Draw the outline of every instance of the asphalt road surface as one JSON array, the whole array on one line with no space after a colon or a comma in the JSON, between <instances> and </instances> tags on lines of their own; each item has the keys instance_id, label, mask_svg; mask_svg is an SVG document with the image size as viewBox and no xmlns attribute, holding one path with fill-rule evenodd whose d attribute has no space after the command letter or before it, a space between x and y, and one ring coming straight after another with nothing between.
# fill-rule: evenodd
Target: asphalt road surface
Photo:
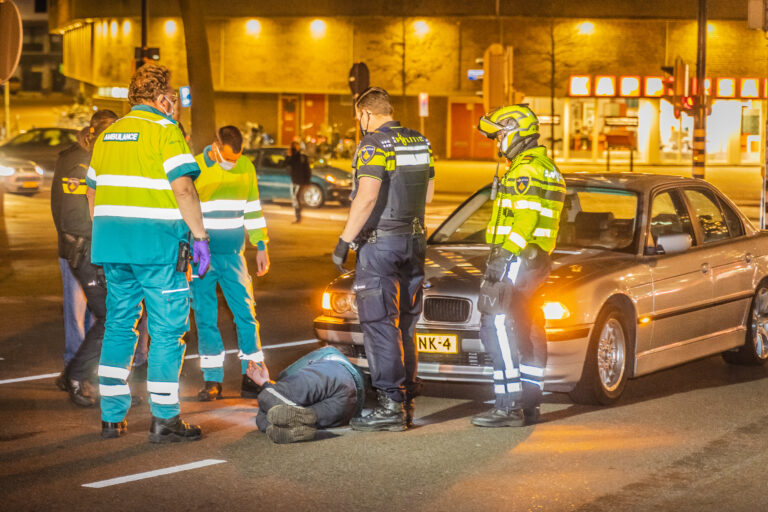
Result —
<instances>
[{"instance_id":1,"label":"asphalt road surface","mask_svg":"<svg viewBox=\"0 0 768 512\"><path fill-rule=\"evenodd\" d=\"M6 195L6 216L0 219L0 510L260 510L271 511L520 510L648 511L765 510L768 506L765 470L768 459L767 369L731 367L716 356L632 381L621 403L611 408L576 406L563 394L546 395L541 424L517 429L481 429L469 425L469 416L486 408L489 390L484 387L427 384L427 395L417 400L416 428L403 433L358 433L345 428L322 432L314 442L276 446L254 428L257 401L239 399L239 363L232 353L226 359L223 401L200 403L193 399L202 382L194 334L190 336L181 380L182 418L202 425L205 437L199 442L163 446L148 444L149 408L146 402L128 412L129 434L120 439L101 440L98 409L78 409L52 382L62 365L63 333L61 289L53 229L45 194L31 198ZM272 269L267 277L254 279L262 337L269 366L275 372L317 346L312 329L324 285L336 274L329 257L346 212L333 205L311 213L302 224L293 226L290 206L269 205L266 214L270 229ZM231 316L222 305L219 316L226 349L236 349ZM428 217L433 226L456 202L441 196Z\"/></svg>"}]
</instances>

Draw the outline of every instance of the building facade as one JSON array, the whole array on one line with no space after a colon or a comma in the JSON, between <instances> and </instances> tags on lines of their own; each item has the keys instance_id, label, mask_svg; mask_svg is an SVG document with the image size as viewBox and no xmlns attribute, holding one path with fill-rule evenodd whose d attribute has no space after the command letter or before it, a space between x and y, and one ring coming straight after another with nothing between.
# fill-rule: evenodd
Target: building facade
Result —
<instances>
[{"instance_id":1,"label":"building facade","mask_svg":"<svg viewBox=\"0 0 768 512\"><path fill-rule=\"evenodd\" d=\"M645 79L664 76L660 68L682 57L695 75L697 0L626 2L543 0L536 5L516 0L425 1L376 3L347 0L321 3L302 0L266 3L241 0L203 2L216 98L217 125L258 123L282 145L295 137L343 135L355 128L347 74L354 62L365 62L370 69L371 83L386 88L395 100L396 117L409 126L420 126L418 93L428 93L428 115L422 123L437 155L452 158L492 158L492 144L475 133L476 121L483 112L480 80L473 80L486 47L496 42L513 49L514 86L542 117L543 142L554 145L557 157L566 161L603 162L612 143L611 159L627 159L630 151L619 146L622 139L633 142L635 161L651 163L690 163L692 120L685 115L675 118L670 101L645 93ZM714 98L708 133L708 161L733 165L760 162L766 112L768 45L762 33L746 28L747 0L710 0L706 68L716 97L718 78L733 78L737 93ZM130 78L134 48L140 44L139 1L63 0L51 3L50 30L63 36L64 74L79 81L98 100L118 109ZM187 67L183 26L176 2L149 2L149 47L160 47L160 62L172 69L176 86L187 85ZM757 79L760 84L757 95L741 95L742 79ZM622 77L637 77L637 94L621 95ZM598 89L601 77L613 77L614 90ZM589 90L574 91L572 85L587 77Z\"/></svg>"}]
</instances>

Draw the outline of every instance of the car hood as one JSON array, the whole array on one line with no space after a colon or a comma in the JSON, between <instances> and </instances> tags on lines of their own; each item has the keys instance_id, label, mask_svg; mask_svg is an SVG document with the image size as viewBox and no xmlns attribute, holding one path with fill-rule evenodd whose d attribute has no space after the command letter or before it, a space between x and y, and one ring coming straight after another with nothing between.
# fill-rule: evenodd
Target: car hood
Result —
<instances>
[{"instance_id":1,"label":"car hood","mask_svg":"<svg viewBox=\"0 0 768 512\"><path fill-rule=\"evenodd\" d=\"M325 179L325 176L330 175L337 180L341 180L352 179L352 172L348 171L335 167L327 165L316 165L312 167L312 173L317 176L321 178Z\"/></svg>"},{"instance_id":2,"label":"car hood","mask_svg":"<svg viewBox=\"0 0 768 512\"><path fill-rule=\"evenodd\" d=\"M477 293L485 270L488 248L484 245L438 245L434 244L427 247L425 266L425 287L433 294L440 294L470 296ZM586 249L568 250L564 249L555 251L552 255L552 269L546 286L549 293L565 286L570 287L597 274L604 274L636 264L635 256L598 249ZM354 273L351 272L334 281L331 286L336 289L351 289Z\"/></svg>"}]
</instances>

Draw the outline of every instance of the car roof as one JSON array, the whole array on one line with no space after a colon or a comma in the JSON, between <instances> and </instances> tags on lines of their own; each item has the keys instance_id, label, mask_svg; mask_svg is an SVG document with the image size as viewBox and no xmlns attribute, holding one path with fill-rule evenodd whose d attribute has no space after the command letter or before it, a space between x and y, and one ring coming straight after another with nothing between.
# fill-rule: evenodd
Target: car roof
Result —
<instances>
[{"instance_id":1,"label":"car roof","mask_svg":"<svg viewBox=\"0 0 768 512\"><path fill-rule=\"evenodd\" d=\"M606 187L638 192L646 192L663 185L670 185L689 186L693 184L706 184L706 181L680 176L630 172L614 173L598 173L579 172L563 174L567 186L600 187Z\"/></svg>"}]
</instances>

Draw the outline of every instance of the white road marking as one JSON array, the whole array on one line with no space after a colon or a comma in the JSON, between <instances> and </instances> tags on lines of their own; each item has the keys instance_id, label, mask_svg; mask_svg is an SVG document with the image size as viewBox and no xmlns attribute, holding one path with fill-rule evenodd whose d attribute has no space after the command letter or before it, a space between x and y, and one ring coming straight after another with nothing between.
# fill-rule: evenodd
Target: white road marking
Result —
<instances>
[{"instance_id":1,"label":"white road marking","mask_svg":"<svg viewBox=\"0 0 768 512\"><path fill-rule=\"evenodd\" d=\"M81 485L84 487L95 488L101 488L155 477L204 467L227 462L226 460L212 459L207 459L201 461L177 466L130 475Z\"/></svg>"},{"instance_id":2,"label":"white road marking","mask_svg":"<svg viewBox=\"0 0 768 512\"><path fill-rule=\"evenodd\" d=\"M12 383L44 379L57 377L61 373L57 372L57 373L44 374L40 375L32 376L17 378L12 379L0 380L0 384L8 384Z\"/></svg>"},{"instance_id":3,"label":"white road marking","mask_svg":"<svg viewBox=\"0 0 768 512\"><path fill-rule=\"evenodd\" d=\"M262 346L262 350L281 348L296 346L314 343L316 343L320 340L316 339L306 339L308 340L303 340L274 345Z\"/></svg>"}]
</instances>

